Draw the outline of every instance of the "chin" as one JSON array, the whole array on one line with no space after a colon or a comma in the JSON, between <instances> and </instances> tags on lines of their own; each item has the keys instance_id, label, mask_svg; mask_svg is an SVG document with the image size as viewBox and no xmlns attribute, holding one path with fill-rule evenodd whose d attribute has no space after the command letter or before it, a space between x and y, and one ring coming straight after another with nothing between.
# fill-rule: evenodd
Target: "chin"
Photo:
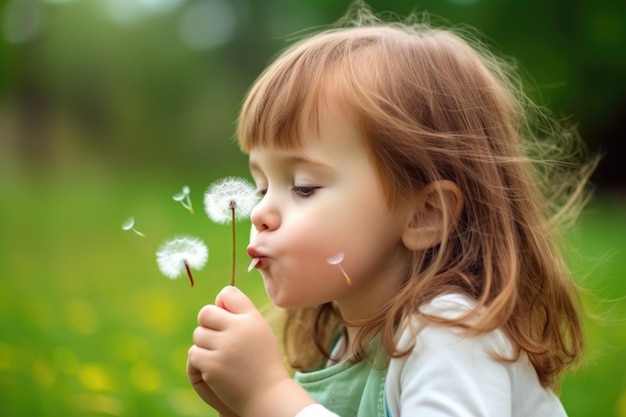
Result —
<instances>
[{"instance_id":1,"label":"chin","mask_svg":"<svg viewBox=\"0 0 626 417\"><path fill-rule=\"evenodd\" d=\"M266 284L266 293L273 304L278 307L283 308L292 308L301 307L301 304L294 302L293 298L288 297L288 296L279 290L277 291L275 287L270 289Z\"/></svg>"},{"instance_id":2,"label":"chin","mask_svg":"<svg viewBox=\"0 0 626 417\"><path fill-rule=\"evenodd\" d=\"M297 307L297 305L293 305L293 300L290 300L289 297L285 297L285 294L275 288L268 288L266 285L266 292L269 298L274 305L281 308L288 308Z\"/></svg>"},{"instance_id":3,"label":"chin","mask_svg":"<svg viewBox=\"0 0 626 417\"><path fill-rule=\"evenodd\" d=\"M282 308L298 308L316 305L317 300L311 299L310 294L304 294L300 291L287 283L286 285L278 285L274 279L268 279L263 276L265 291L268 297L275 306Z\"/></svg>"},{"instance_id":4,"label":"chin","mask_svg":"<svg viewBox=\"0 0 626 417\"><path fill-rule=\"evenodd\" d=\"M272 281L270 281L264 278L264 283L265 291L267 295L273 304L279 307L284 308L288 308L284 301L285 301L279 286L278 286Z\"/></svg>"}]
</instances>

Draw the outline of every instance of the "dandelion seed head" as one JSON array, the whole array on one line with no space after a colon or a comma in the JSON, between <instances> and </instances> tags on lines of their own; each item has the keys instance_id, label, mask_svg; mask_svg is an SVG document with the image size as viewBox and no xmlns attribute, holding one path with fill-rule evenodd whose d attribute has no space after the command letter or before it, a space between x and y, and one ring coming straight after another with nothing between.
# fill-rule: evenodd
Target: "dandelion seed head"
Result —
<instances>
[{"instance_id":1,"label":"dandelion seed head","mask_svg":"<svg viewBox=\"0 0 626 417\"><path fill-rule=\"evenodd\" d=\"M189 195L190 191L190 187L185 185L182 189L182 193L186 196L187 195Z\"/></svg>"},{"instance_id":2,"label":"dandelion seed head","mask_svg":"<svg viewBox=\"0 0 626 417\"><path fill-rule=\"evenodd\" d=\"M339 253L327 259L327 262L332 265L336 265L342 262L344 258L344 252L339 252Z\"/></svg>"},{"instance_id":3,"label":"dandelion seed head","mask_svg":"<svg viewBox=\"0 0 626 417\"><path fill-rule=\"evenodd\" d=\"M185 261L190 268L198 270L202 269L205 265L209 257L208 249L204 242L199 238L188 236L181 236L167 240L161 245L156 254L157 262L160 271L167 277L174 280L186 272L185 267Z\"/></svg>"},{"instance_id":4,"label":"dandelion seed head","mask_svg":"<svg viewBox=\"0 0 626 417\"><path fill-rule=\"evenodd\" d=\"M130 216L132 217L127 218L122 224L122 229L126 231L129 230L130 230L134 227L134 223L135 223L134 217Z\"/></svg>"},{"instance_id":5,"label":"dandelion seed head","mask_svg":"<svg viewBox=\"0 0 626 417\"><path fill-rule=\"evenodd\" d=\"M235 208L236 221L249 217L258 200L255 189L250 182L242 178L234 177L226 177L211 184L205 193L204 198L205 211L211 220L221 224L232 222L232 214L231 209Z\"/></svg>"}]
</instances>

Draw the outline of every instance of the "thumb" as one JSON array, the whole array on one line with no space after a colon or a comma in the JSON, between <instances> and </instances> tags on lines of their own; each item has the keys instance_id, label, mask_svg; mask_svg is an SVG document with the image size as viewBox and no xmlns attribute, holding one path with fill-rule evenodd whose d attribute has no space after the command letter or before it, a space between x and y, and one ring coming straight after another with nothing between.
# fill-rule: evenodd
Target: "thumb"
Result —
<instances>
[{"instance_id":1,"label":"thumb","mask_svg":"<svg viewBox=\"0 0 626 417\"><path fill-rule=\"evenodd\" d=\"M257 310L256 308L251 300L242 292L237 288L233 286L224 287L217 296L215 304L220 307L234 314L239 314Z\"/></svg>"}]
</instances>

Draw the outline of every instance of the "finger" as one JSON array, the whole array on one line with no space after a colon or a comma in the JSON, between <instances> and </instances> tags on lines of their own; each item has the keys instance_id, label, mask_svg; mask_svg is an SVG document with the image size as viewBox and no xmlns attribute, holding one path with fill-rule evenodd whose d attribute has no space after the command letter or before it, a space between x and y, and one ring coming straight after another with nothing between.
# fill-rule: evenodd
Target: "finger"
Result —
<instances>
[{"instance_id":1,"label":"finger","mask_svg":"<svg viewBox=\"0 0 626 417\"><path fill-rule=\"evenodd\" d=\"M221 400L212 390L208 384L204 380L201 371L192 365L191 359L193 347L189 353L189 357L187 363L187 373L189 381L200 397L208 404L218 411L220 416L227 416L234 417L236 416Z\"/></svg>"},{"instance_id":2,"label":"finger","mask_svg":"<svg viewBox=\"0 0 626 417\"><path fill-rule=\"evenodd\" d=\"M202 326L199 326L194 329L192 336L193 343L198 347L208 350L217 350L220 337L219 332Z\"/></svg>"},{"instance_id":3,"label":"finger","mask_svg":"<svg viewBox=\"0 0 626 417\"><path fill-rule=\"evenodd\" d=\"M215 351L203 348L197 345L192 345L188 352L187 365L187 372L190 382L194 382L199 383L201 379L205 383L209 381L211 377L215 375L221 367L219 356L215 356Z\"/></svg>"},{"instance_id":4,"label":"finger","mask_svg":"<svg viewBox=\"0 0 626 417\"><path fill-rule=\"evenodd\" d=\"M207 350L199 347L197 345L193 345L188 351L187 364L187 373L189 381L194 385L198 384L203 381L203 372L205 372L205 368L210 364L210 359Z\"/></svg>"},{"instance_id":5,"label":"finger","mask_svg":"<svg viewBox=\"0 0 626 417\"><path fill-rule=\"evenodd\" d=\"M203 382L202 377L202 373L200 369L196 365L197 360L198 356L198 352L197 351L198 347L194 345L189 349L186 367L186 371L188 376L189 382L193 385Z\"/></svg>"},{"instance_id":6,"label":"finger","mask_svg":"<svg viewBox=\"0 0 626 417\"><path fill-rule=\"evenodd\" d=\"M216 330L222 330L225 328L228 318L229 313L222 308L215 305L206 305L199 311L198 316L198 324L204 327Z\"/></svg>"},{"instance_id":7,"label":"finger","mask_svg":"<svg viewBox=\"0 0 626 417\"><path fill-rule=\"evenodd\" d=\"M251 312L257 310L251 300L242 292L237 288L233 286L227 286L216 296L216 305L234 314L241 314Z\"/></svg>"}]
</instances>

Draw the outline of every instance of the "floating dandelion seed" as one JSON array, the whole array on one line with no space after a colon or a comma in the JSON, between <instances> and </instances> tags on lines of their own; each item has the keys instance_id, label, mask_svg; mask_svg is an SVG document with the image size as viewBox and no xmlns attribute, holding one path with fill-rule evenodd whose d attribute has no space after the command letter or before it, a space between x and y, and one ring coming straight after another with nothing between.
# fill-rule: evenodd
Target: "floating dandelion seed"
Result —
<instances>
[{"instance_id":1,"label":"floating dandelion seed","mask_svg":"<svg viewBox=\"0 0 626 417\"><path fill-rule=\"evenodd\" d=\"M198 270L202 269L205 265L208 259L208 249L204 242L198 238L187 236L182 236L168 240L160 246L156 254L158 267L165 276L171 279L175 279L186 272L190 280L191 286L193 287L194 281L191 268Z\"/></svg>"},{"instance_id":2,"label":"floating dandelion seed","mask_svg":"<svg viewBox=\"0 0 626 417\"><path fill-rule=\"evenodd\" d=\"M137 230L134 226L135 222L134 217L130 216L132 217L127 218L122 224L122 229L125 231L131 230L132 231L136 234L140 236L145 237L145 234Z\"/></svg>"},{"instance_id":3,"label":"floating dandelion seed","mask_svg":"<svg viewBox=\"0 0 626 417\"><path fill-rule=\"evenodd\" d=\"M344 252L341 252L327 259L327 262L332 265L337 265L340 269L345 278L348 285L351 285L351 280L348 275L343 268L341 264L344 258Z\"/></svg>"},{"instance_id":4,"label":"floating dandelion seed","mask_svg":"<svg viewBox=\"0 0 626 417\"><path fill-rule=\"evenodd\" d=\"M235 286L235 272L236 246L235 242L236 230L235 221L249 217L257 202L255 188L246 180L242 178L232 177L226 177L211 184L205 193L204 198L204 202L205 210L209 218L216 223L225 224L230 222L232 225L232 252L231 285Z\"/></svg>"},{"instance_id":5,"label":"floating dandelion seed","mask_svg":"<svg viewBox=\"0 0 626 417\"><path fill-rule=\"evenodd\" d=\"M181 192L177 193L172 197L174 201L177 201L181 203L183 207L190 211L191 215L192 214L194 213L192 204L190 198L190 189L187 185L183 186L183 187Z\"/></svg>"},{"instance_id":6,"label":"floating dandelion seed","mask_svg":"<svg viewBox=\"0 0 626 417\"><path fill-rule=\"evenodd\" d=\"M261 260L260 258L253 258L251 262L248 267L247 271L250 272L251 272Z\"/></svg>"}]
</instances>

